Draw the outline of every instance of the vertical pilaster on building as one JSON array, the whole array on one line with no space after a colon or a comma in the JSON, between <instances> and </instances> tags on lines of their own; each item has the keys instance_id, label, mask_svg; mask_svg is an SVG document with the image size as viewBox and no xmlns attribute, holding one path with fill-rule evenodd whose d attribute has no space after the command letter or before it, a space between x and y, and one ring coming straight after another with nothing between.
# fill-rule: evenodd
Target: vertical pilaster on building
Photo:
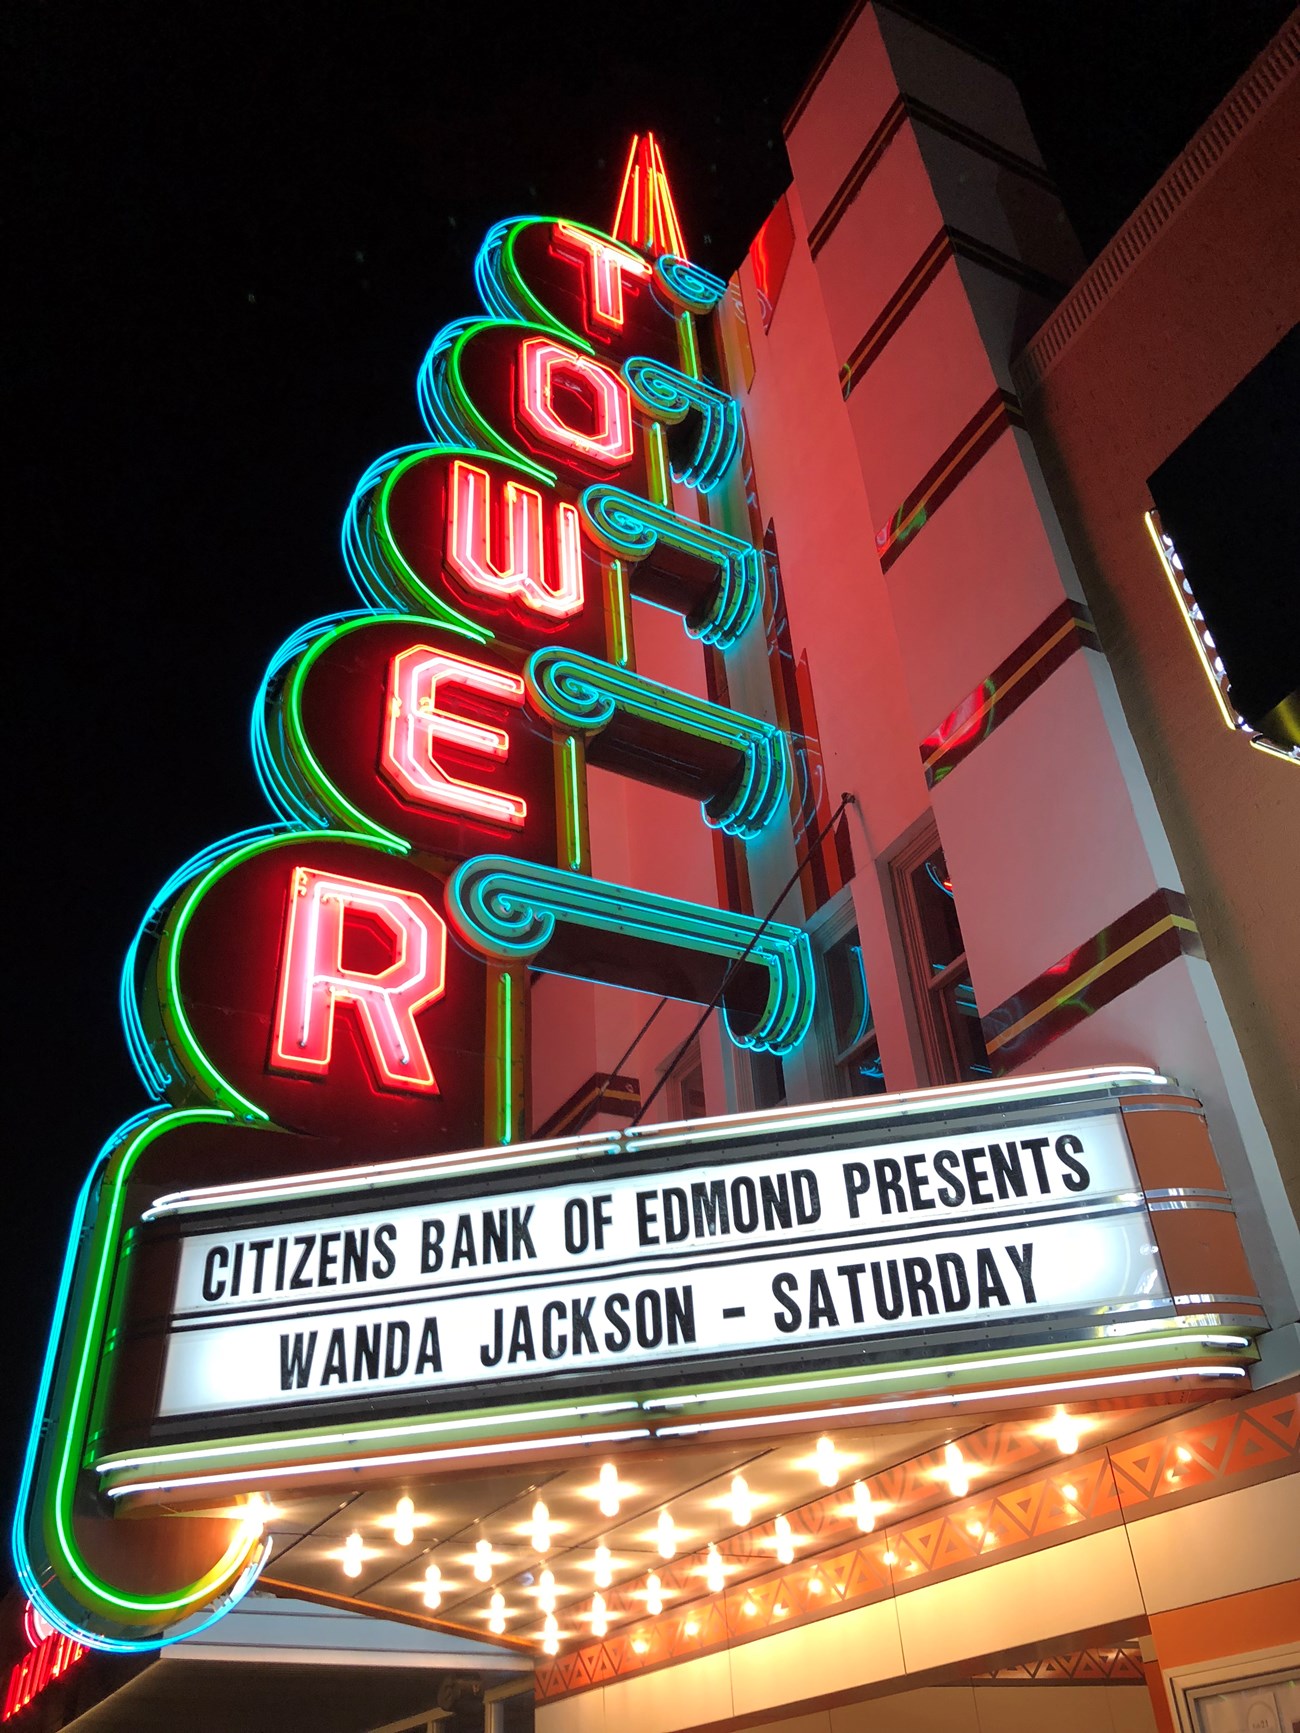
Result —
<instances>
[{"instance_id":1,"label":"vertical pilaster on building","mask_svg":"<svg viewBox=\"0 0 1300 1733\"><path fill-rule=\"evenodd\" d=\"M932 810L953 888L992 1072L1130 1060L1157 1061L1204 1096L1230 1183L1248 1195L1251 1163L1273 1159L1184 887L1015 392L1011 362L1075 278L1083 263L1008 76L987 60L882 3L860 6L836 40L786 125L795 183L751 255L749 285L762 330L747 410L764 509L775 503L795 633L809 648L817 688L853 696L834 707L836 786L858 788L878 884L854 888L890 1087L900 1086L900 1023L889 982L887 859ZM817 446L855 460L874 549L854 549L854 570L810 570L827 535L798 528L795 492L767 485L794 423L828 413L829 381L804 378L825 345L837 369L840 430L816 429ZM1269 1226L1246 1207L1252 1259L1280 1314L1292 1303ZM888 716L898 694L913 728L908 770ZM802 335L791 332L786 296L801 308ZM845 485L843 520L863 498ZM879 679L862 676L882 660L893 664ZM835 615L839 631L824 630L817 614Z\"/></svg>"}]
</instances>

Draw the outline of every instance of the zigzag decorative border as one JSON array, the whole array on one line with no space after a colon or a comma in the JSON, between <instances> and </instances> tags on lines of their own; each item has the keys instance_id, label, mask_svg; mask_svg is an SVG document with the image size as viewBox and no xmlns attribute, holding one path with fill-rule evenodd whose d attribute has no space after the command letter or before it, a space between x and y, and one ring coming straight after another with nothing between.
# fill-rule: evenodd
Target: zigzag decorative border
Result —
<instances>
[{"instance_id":1,"label":"zigzag decorative border","mask_svg":"<svg viewBox=\"0 0 1300 1733\"><path fill-rule=\"evenodd\" d=\"M1145 1685L1146 1679L1139 1649L1134 1645L1122 1644L1111 1649L1091 1648L1060 1655L1030 1659L988 1671L968 1675L973 1684L1078 1685Z\"/></svg>"},{"instance_id":2,"label":"zigzag decorative border","mask_svg":"<svg viewBox=\"0 0 1300 1733\"><path fill-rule=\"evenodd\" d=\"M1160 888L1083 943L981 1019L985 1043L999 1075L1027 1061L1059 1035L1179 955L1205 956L1187 898L1180 892Z\"/></svg>"},{"instance_id":3,"label":"zigzag decorative border","mask_svg":"<svg viewBox=\"0 0 1300 1733\"><path fill-rule=\"evenodd\" d=\"M1079 648L1100 649L1096 630L1083 604L1066 599L919 744L927 786L933 788L999 727Z\"/></svg>"},{"instance_id":4,"label":"zigzag decorative border","mask_svg":"<svg viewBox=\"0 0 1300 1733\"><path fill-rule=\"evenodd\" d=\"M934 1508L940 1452L930 1452L872 1478L872 1491L894 1507L927 1502L926 1512L863 1537L838 1512L847 1495L839 1489L790 1514L806 1554L797 1564L737 1583L717 1595L699 1594L699 1554L659 1566L660 1581L679 1604L653 1619L628 1594L607 1594L612 1616L624 1620L621 1630L601 1641L585 1643L536 1667L536 1701L549 1702L600 1685L909 1592L1011 1558L1241 1487L1300 1471L1300 1393L1269 1391L1196 1409L1104 1447L1063 1458L1055 1451L1046 1473L1041 1464L999 1486ZM977 1440L962 1440L986 1472L1035 1457L1035 1442L1020 1425L998 1424ZM771 1524L718 1546L721 1555L750 1558ZM825 1551L812 1551L821 1535Z\"/></svg>"}]
</instances>

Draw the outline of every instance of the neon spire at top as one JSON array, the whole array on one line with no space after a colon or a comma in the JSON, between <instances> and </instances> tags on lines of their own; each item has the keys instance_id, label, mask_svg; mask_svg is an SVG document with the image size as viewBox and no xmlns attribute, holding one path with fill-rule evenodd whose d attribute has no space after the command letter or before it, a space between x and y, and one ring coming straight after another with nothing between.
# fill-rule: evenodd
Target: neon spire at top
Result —
<instances>
[{"instance_id":1,"label":"neon spire at top","mask_svg":"<svg viewBox=\"0 0 1300 1733\"><path fill-rule=\"evenodd\" d=\"M686 258L686 250L660 148L652 133L633 136L611 233L620 241L656 256L667 253Z\"/></svg>"}]
</instances>

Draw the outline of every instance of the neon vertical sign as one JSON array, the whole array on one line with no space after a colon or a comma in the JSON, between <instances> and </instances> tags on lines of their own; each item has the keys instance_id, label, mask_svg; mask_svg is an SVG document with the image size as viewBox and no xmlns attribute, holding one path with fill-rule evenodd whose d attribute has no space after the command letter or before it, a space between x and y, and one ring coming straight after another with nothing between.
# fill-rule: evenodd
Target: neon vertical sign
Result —
<instances>
[{"instance_id":1,"label":"neon vertical sign","mask_svg":"<svg viewBox=\"0 0 1300 1733\"><path fill-rule=\"evenodd\" d=\"M24 1633L29 1644L29 1652L10 1670L0 1721L8 1722L23 1710L49 1685L68 1671L87 1651L82 1644L54 1629L29 1600L24 1614Z\"/></svg>"},{"instance_id":2,"label":"neon vertical sign","mask_svg":"<svg viewBox=\"0 0 1300 1733\"><path fill-rule=\"evenodd\" d=\"M735 455L738 421L724 393L700 380L691 320L714 306L725 286L686 261L656 146L633 193L635 235L529 218L492 231L475 271L488 316L459 321L436 337L418 387L433 443L381 457L359 486L345 526L344 557L367 611L305 626L275 659L258 702L254 758L279 821L206 850L174 875L143 920L123 981L129 1038L145 1088L164 1106L124 1126L83 1194L15 1530L19 1575L62 1638L127 1652L172 1641L248 1587L266 1557L259 1523L208 1516L213 1550L153 1547L161 1566L141 1590L122 1529L152 1540L174 1519L163 1512L117 1529L89 1493L96 1456L121 1422L112 1391L134 1337L130 1294L115 1314L114 1277L139 1196L162 1174L199 1181L213 1169L247 1184L306 1156L347 1168L383 1156L450 1152L521 1139L525 986L533 967L627 983L661 978L703 1003L734 961L745 965L723 1023L736 1042L785 1053L804 1036L812 1008L811 952L800 930L593 879L584 825L587 757L702 798L702 820L749 837L775 817L787 779L786 748L771 726L635 678L631 597L676 611L686 633L725 649L759 617L763 578L756 551L671 506L662 462L654 500L636 495L636 455L664 451L664 423L688 423L678 479L702 493L719 482ZM571 657L542 688L525 673L539 640Z\"/></svg>"},{"instance_id":3,"label":"neon vertical sign","mask_svg":"<svg viewBox=\"0 0 1300 1733\"><path fill-rule=\"evenodd\" d=\"M586 262L589 273L590 318L598 325L620 330L625 324L624 288L626 281L634 285L651 280L652 268L646 259L589 231L560 222L555 228L555 249L563 255Z\"/></svg>"}]
</instances>

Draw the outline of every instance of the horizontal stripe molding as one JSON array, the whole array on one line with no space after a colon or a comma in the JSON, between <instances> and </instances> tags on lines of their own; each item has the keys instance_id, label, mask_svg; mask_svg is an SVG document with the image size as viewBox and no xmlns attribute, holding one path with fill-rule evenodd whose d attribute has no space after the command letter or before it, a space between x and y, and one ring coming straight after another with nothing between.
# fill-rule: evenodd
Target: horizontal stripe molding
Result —
<instances>
[{"instance_id":1,"label":"horizontal stripe molding","mask_svg":"<svg viewBox=\"0 0 1300 1733\"><path fill-rule=\"evenodd\" d=\"M891 338L895 335L949 259L964 258L1054 303L1066 289L1064 284L1030 268L1017 259L950 225L938 231L840 369L841 392L846 401Z\"/></svg>"},{"instance_id":2,"label":"horizontal stripe molding","mask_svg":"<svg viewBox=\"0 0 1300 1733\"><path fill-rule=\"evenodd\" d=\"M615 1116L631 1118L640 1107L641 1101L639 1081L636 1077L596 1072L583 1084L531 1134L534 1140L550 1139L573 1134L583 1129L588 1120L599 1111Z\"/></svg>"},{"instance_id":3,"label":"horizontal stripe molding","mask_svg":"<svg viewBox=\"0 0 1300 1733\"><path fill-rule=\"evenodd\" d=\"M1000 387L986 400L895 511L888 523L876 535L876 547L883 571L887 571L927 521L1008 428L1025 428L1025 421L1017 398Z\"/></svg>"},{"instance_id":4,"label":"horizontal stripe molding","mask_svg":"<svg viewBox=\"0 0 1300 1733\"><path fill-rule=\"evenodd\" d=\"M997 1076L1037 1055L1049 1043L1180 955L1205 956L1188 901L1180 892L1160 888L1076 948L980 1020L985 1042Z\"/></svg>"},{"instance_id":5,"label":"horizontal stripe molding","mask_svg":"<svg viewBox=\"0 0 1300 1733\"><path fill-rule=\"evenodd\" d=\"M826 207L809 232L809 246L814 260L824 247L876 168L905 118L917 122L1055 194L1056 190L1053 180L1042 167L1008 149L917 98L901 92L887 110Z\"/></svg>"},{"instance_id":6,"label":"horizontal stripe molding","mask_svg":"<svg viewBox=\"0 0 1300 1733\"><path fill-rule=\"evenodd\" d=\"M1096 629L1085 606L1069 598L1061 603L919 744L927 786L933 788L980 745L1003 722L1066 661L1079 649L1100 650Z\"/></svg>"},{"instance_id":7,"label":"horizontal stripe molding","mask_svg":"<svg viewBox=\"0 0 1300 1733\"><path fill-rule=\"evenodd\" d=\"M865 7L866 0L856 0L807 80L783 124L783 133L787 138L809 104L822 78L840 50ZM883 7L923 29L928 34L948 43L973 59L1009 76L1004 63L982 48L943 28L897 0L873 0L878 11Z\"/></svg>"}]
</instances>

